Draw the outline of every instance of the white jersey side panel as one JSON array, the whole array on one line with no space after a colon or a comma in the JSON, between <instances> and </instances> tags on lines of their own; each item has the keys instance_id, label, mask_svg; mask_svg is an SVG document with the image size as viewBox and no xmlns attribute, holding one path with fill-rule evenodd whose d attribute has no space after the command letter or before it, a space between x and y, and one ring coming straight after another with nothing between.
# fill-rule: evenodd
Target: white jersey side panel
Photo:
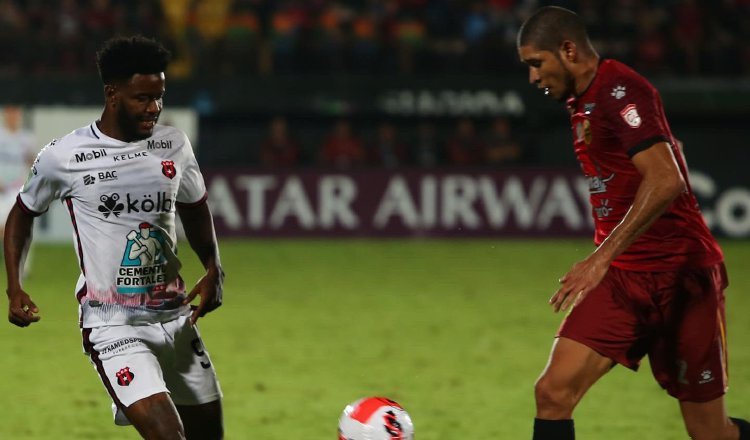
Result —
<instances>
[{"instance_id":1,"label":"white jersey side panel","mask_svg":"<svg viewBox=\"0 0 750 440\"><path fill-rule=\"evenodd\" d=\"M61 199L70 213L74 231L74 243L81 268L76 294L80 304L83 327L161 322L189 312L189 306L183 305L185 286L178 272L181 266L176 256L175 212L177 203L193 204L205 201L206 189L190 144L183 132L171 127L156 125L152 138L128 143L107 137L93 123L50 143L39 154L26 183L19 194L20 204L31 212L42 213L54 199Z\"/></svg>"}]
</instances>

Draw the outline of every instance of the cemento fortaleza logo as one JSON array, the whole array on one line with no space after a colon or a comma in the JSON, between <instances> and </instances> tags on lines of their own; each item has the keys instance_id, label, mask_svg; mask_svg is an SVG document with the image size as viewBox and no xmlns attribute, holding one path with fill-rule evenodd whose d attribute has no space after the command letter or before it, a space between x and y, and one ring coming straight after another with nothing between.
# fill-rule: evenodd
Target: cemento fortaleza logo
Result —
<instances>
[{"instance_id":1,"label":"cemento fortaleza logo","mask_svg":"<svg viewBox=\"0 0 750 440\"><path fill-rule=\"evenodd\" d=\"M121 294L132 295L161 292L165 289L166 279L165 265L167 261L164 252L167 244L161 230L154 228L149 222L142 222L134 229L127 233L125 248L116 280L117 291Z\"/></svg>"},{"instance_id":2,"label":"cemento fortaleza logo","mask_svg":"<svg viewBox=\"0 0 750 440\"><path fill-rule=\"evenodd\" d=\"M163 191L154 194L147 194L140 196L135 196L126 192L124 203L120 201L121 197L119 193L105 194L100 196L100 200L102 204L98 206L98 210L107 218L111 215L118 217L122 212L131 213L149 213L153 212L162 213L166 213L170 212L174 209L176 193L171 194Z\"/></svg>"},{"instance_id":3,"label":"cemento fortaleza logo","mask_svg":"<svg viewBox=\"0 0 750 440\"><path fill-rule=\"evenodd\" d=\"M107 156L107 153L105 149L100 149L96 150L91 150L87 152L76 153L74 156L77 163L84 162L90 160L98 159Z\"/></svg>"}]
</instances>

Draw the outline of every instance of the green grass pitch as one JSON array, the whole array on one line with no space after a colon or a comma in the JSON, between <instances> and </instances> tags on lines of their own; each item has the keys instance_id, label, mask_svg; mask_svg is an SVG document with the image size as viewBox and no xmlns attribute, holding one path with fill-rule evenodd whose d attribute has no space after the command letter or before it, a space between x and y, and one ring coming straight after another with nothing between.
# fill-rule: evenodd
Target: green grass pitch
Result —
<instances>
[{"instance_id":1,"label":"green grass pitch","mask_svg":"<svg viewBox=\"0 0 750 440\"><path fill-rule=\"evenodd\" d=\"M552 313L547 303L560 275L591 249L588 240L538 241L513 240L421 241L260 241L222 241L222 254L227 276L224 307L200 321L201 333L218 371L224 393L226 439L289 439L322 440L335 438L337 420L345 404L365 395L384 395L400 401L412 415L419 440L496 439L529 439L534 411L532 385L545 363L552 338L562 316ZM23 330L6 323L0 326L0 439L138 439L135 429L113 426L107 394L81 349L76 306L72 292L77 274L76 260L71 245L36 246L32 273L25 286L41 309L42 321ZM676 403L654 383L646 362L637 375L619 366L596 385L575 413L578 439L686 439ZM731 414L750 418L750 242L723 242L732 283L727 292L731 385L727 400ZM197 260L183 244L184 278L191 284L199 275Z\"/></svg>"}]
</instances>

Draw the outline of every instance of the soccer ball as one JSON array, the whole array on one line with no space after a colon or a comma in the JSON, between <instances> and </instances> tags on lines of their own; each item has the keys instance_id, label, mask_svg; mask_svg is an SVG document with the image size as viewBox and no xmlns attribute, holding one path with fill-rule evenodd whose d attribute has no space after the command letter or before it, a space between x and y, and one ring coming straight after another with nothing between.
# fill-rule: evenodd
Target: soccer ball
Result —
<instances>
[{"instance_id":1,"label":"soccer ball","mask_svg":"<svg viewBox=\"0 0 750 440\"><path fill-rule=\"evenodd\" d=\"M346 406L339 420L338 440L414 440L414 426L408 413L396 402L390 399L382 397L371 397L358 400Z\"/></svg>"}]
</instances>

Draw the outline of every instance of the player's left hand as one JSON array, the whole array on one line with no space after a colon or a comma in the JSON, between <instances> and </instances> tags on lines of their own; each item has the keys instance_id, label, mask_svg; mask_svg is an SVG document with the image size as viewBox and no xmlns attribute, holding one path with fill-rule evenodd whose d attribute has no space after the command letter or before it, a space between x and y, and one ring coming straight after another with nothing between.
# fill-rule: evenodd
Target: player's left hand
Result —
<instances>
[{"instance_id":1,"label":"player's left hand","mask_svg":"<svg viewBox=\"0 0 750 440\"><path fill-rule=\"evenodd\" d=\"M594 253L585 259L577 263L571 268L569 272L559 279L561 286L550 299L549 303L553 308L555 312L562 310L564 311L580 302L585 296L599 284L606 274L609 267L609 263L604 261Z\"/></svg>"},{"instance_id":2,"label":"player's left hand","mask_svg":"<svg viewBox=\"0 0 750 440\"><path fill-rule=\"evenodd\" d=\"M199 318L216 309L222 305L223 289L224 273L220 266L208 270L206 274L202 277L191 291L183 304L188 304L192 302L196 296L200 296L200 301L198 305L191 305L192 312L191 319L191 323L195 324Z\"/></svg>"}]
</instances>

